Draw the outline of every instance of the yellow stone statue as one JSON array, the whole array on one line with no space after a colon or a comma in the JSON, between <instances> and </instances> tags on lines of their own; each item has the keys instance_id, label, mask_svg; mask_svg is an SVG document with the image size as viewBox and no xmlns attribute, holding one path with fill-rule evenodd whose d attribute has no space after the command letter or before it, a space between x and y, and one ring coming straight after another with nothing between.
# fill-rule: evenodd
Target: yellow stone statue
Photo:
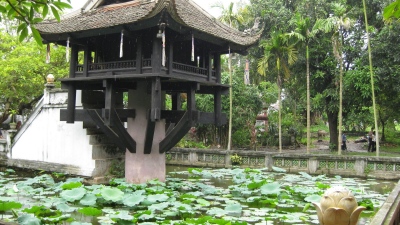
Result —
<instances>
[{"instance_id":1,"label":"yellow stone statue","mask_svg":"<svg viewBox=\"0 0 400 225\"><path fill-rule=\"evenodd\" d=\"M358 221L360 215L362 211L367 208L362 206L358 206L357 202L354 196L347 188L340 186L329 188L326 192L325 192L319 203L312 203L316 208L319 221L321 225L356 225Z\"/></svg>"}]
</instances>

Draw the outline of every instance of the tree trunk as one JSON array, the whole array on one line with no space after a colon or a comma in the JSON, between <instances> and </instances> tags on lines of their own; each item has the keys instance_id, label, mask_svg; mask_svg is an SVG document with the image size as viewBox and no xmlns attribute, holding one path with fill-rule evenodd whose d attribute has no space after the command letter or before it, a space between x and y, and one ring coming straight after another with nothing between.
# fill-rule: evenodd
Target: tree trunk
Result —
<instances>
[{"instance_id":1,"label":"tree trunk","mask_svg":"<svg viewBox=\"0 0 400 225\"><path fill-rule=\"evenodd\" d=\"M338 121L338 114L337 112L333 112L327 111L328 122L329 124L330 142L330 146L331 150L337 150L338 142L338 125L337 127ZM332 146L333 145L335 146Z\"/></svg>"},{"instance_id":2,"label":"tree trunk","mask_svg":"<svg viewBox=\"0 0 400 225\"><path fill-rule=\"evenodd\" d=\"M309 54L308 45L307 43L306 50L306 74L307 82L306 80L307 90L307 96L306 94L307 102L307 129L306 127L307 133L307 154L311 153L310 152L311 138L311 130L310 110L310 85L309 66Z\"/></svg>"}]
</instances>

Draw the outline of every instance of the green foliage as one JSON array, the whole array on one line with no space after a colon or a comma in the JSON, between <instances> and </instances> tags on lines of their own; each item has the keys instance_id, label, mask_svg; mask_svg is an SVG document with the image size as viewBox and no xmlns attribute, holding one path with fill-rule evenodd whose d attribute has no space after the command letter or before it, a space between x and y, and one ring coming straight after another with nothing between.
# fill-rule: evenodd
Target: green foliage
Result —
<instances>
[{"instance_id":1,"label":"green foliage","mask_svg":"<svg viewBox=\"0 0 400 225\"><path fill-rule=\"evenodd\" d=\"M5 213L3 212L9 211L13 209L18 209L22 207L22 204L18 202L10 201L0 201L0 213Z\"/></svg>"},{"instance_id":2,"label":"green foliage","mask_svg":"<svg viewBox=\"0 0 400 225\"><path fill-rule=\"evenodd\" d=\"M74 202L74 201L82 199L83 197L86 193L86 189L82 187L78 187L80 188L76 188L69 190L65 190L60 193L60 196L64 199L70 202Z\"/></svg>"},{"instance_id":3,"label":"green foliage","mask_svg":"<svg viewBox=\"0 0 400 225\"><path fill-rule=\"evenodd\" d=\"M43 94L43 89L46 82L46 75L53 74L56 80L60 78L65 77L68 73L68 64L65 59L65 48L61 47L52 50L51 55L52 59L50 63L45 63L46 53L46 46L40 46L33 42L19 43L14 37L0 29L0 90L2 90L2 94L0 97L0 110L7 115L11 114L11 110L15 110L20 114L25 109L31 109ZM0 117L0 124L5 119Z\"/></svg>"},{"instance_id":4,"label":"green foliage","mask_svg":"<svg viewBox=\"0 0 400 225\"><path fill-rule=\"evenodd\" d=\"M6 1L6 3L0 2L0 22L5 19L13 20L17 20L20 24L17 29L19 36L19 40L22 41L28 37L29 31L33 34L32 35L38 44L42 44L42 40L39 34L34 25L43 21L49 14L49 9L50 9L54 18L60 21L60 10L71 8L70 4L70 0L60 1L62 0L38 0L34 1L24 0L20 0L18 1Z\"/></svg>"},{"instance_id":5,"label":"green foliage","mask_svg":"<svg viewBox=\"0 0 400 225\"><path fill-rule=\"evenodd\" d=\"M103 187L100 193L103 198L107 201L115 202L123 200L124 194L120 189L112 187Z\"/></svg>"},{"instance_id":6,"label":"green foliage","mask_svg":"<svg viewBox=\"0 0 400 225\"><path fill-rule=\"evenodd\" d=\"M184 138L180 140L175 147L184 148L191 148L204 149L209 148L202 143L203 142L198 142L193 140L189 140L185 138Z\"/></svg>"},{"instance_id":7,"label":"green foliage","mask_svg":"<svg viewBox=\"0 0 400 225\"><path fill-rule=\"evenodd\" d=\"M370 200L372 199L365 199L365 198L363 199L357 203L361 206L363 206L367 209L365 210L374 210L374 205L372 201Z\"/></svg>"},{"instance_id":8,"label":"green foliage","mask_svg":"<svg viewBox=\"0 0 400 225\"><path fill-rule=\"evenodd\" d=\"M82 208L78 209L78 212L84 215L89 216L98 216L102 215L102 210L100 210L96 208L92 207L84 207L86 208Z\"/></svg>"},{"instance_id":9,"label":"green foliage","mask_svg":"<svg viewBox=\"0 0 400 225\"><path fill-rule=\"evenodd\" d=\"M64 190L70 190L76 188L78 188L82 186L82 183L80 182L67 182L69 183L65 183L60 187Z\"/></svg>"},{"instance_id":10,"label":"green foliage","mask_svg":"<svg viewBox=\"0 0 400 225\"><path fill-rule=\"evenodd\" d=\"M240 165L244 162L243 161L242 157L236 154L230 156L232 165Z\"/></svg>"}]
</instances>

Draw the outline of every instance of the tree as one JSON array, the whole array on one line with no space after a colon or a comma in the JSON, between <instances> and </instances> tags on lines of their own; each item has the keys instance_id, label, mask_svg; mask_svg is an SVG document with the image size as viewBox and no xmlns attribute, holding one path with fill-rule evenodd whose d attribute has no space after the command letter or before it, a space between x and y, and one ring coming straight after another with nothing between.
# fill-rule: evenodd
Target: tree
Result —
<instances>
[{"instance_id":1,"label":"tree","mask_svg":"<svg viewBox=\"0 0 400 225\"><path fill-rule=\"evenodd\" d=\"M223 6L221 2L220 3L214 6L215 7L221 8L222 10L221 17L220 15L219 20L229 25L229 27L238 27L241 22L243 19L240 14L238 14L234 13L233 8L234 4L232 1L227 9ZM231 146L232 126L232 110L233 105L232 94L233 96L232 89L232 56L229 48L229 71L230 77L229 82L230 88L229 95L230 103L229 118L229 122L228 141L227 150L231 150Z\"/></svg>"},{"instance_id":2,"label":"tree","mask_svg":"<svg viewBox=\"0 0 400 225\"><path fill-rule=\"evenodd\" d=\"M346 6L342 4L338 3L333 3L332 7L334 15L328 18L321 21L321 25L325 32L329 32L333 31L332 38L331 36L332 42L333 52L336 59L339 65L339 101L338 124L338 154L341 155L341 144L340 146L342 135L342 124L343 116L342 118L343 105L342 100L343 102L343 73L344 69L343 52L343 30L348 30L352 24L351 18L346 17Z\"/></svg>"},{"instance_id":3,"label":"tree","mask_svg":"<svg viewBox=\"0 0 400 225\"><path fill-rule=\"evenodd\" d=\"M282 120L281 116L282 100L281 94L282 90L282 80L289 77L290 75L289 65L293 64L297 59L297 51L295 48L294 44L289 43L288 36L278 31L274 31L276 32L271 33L271 38L266 41L262 41L260 45L264 50L264 56L259 60L258 65L258 71L261 75L266 76L269 69L269 65L272 61L276 66L277 75L276 80L278 88L278 121L279 143L279 152L282 152L282 129L281 125ZM281 69L283 72L284 78L281 77Z\"/></svg>"},{"instance_id":4,"label":"tree","mask_svg":"<svg viewBox=\"0 0 400 225\"><path fill-rule=\"evenodd\" d=\"M45 63L46 53L46 47L42 45L40 46L33 41L22 43L18 42L15 37L3 32L0 29L0 90L2 90L0 97L0 109L2 112L0 119L0 123L7 119L11 110L16 111L20 114L26 109L31 109L43 94L43 86L46 82L46 76L51 73L57 78L61 78L68 75L68 64L65 60L65 48L60 47L51 51L52 60L49 64Z\"/></svg>"},{"instance_id":5,"label":"tree","mask_svg":"<svg viewBox=\"0 0 400 225\"><path fill-rule=\"evenodd\" d=\"M390 21L394 18L400 19L400 0L397 0L395 1L386 7L385 6L383 16L386 21Z\"/></svg>"},{"instance_id":6,"label":"tree","mask_svg":"<svg viewBox=\"0 0 400 225\"><path fill-rule=\"evenodd\" d=\"M310 153L311 134L310 129L311 131L310 124L310 113L311 109L310 98L310 71L309 64L310 66L309 57L309 45L312 39L316 37L316 34L320 31L319 22L315 23L313 27L311 24L311 20L309 17L303 18L298 12L293 19L289 22L295 25L295 30L288 34L291 36L296 37L300 44L304 44L306 48L306 84L307 92L306 96L307 102L307 153Z\"/></svg>"},{"instance_id":7,"label":"tree","mask_svg":"<svg viewBox=\"0 0 400 225\"><path fill-rule=\"evenodd\" d=\"M41 44L42 42L39 32L35 29L34 25L37 23L42 22L49 14L50 9L54 18L60 21L60 12L64 9L71 8L70 4L70 0L34 0L36 1L28 0L6 0L4 1L0 1L0 22L4 19L16 20L20 22L18 28L19 40L21 41L28 37L30 31L37 43ZM68 3L64 2L67 1Z\"/></svg>"}]
</instances>

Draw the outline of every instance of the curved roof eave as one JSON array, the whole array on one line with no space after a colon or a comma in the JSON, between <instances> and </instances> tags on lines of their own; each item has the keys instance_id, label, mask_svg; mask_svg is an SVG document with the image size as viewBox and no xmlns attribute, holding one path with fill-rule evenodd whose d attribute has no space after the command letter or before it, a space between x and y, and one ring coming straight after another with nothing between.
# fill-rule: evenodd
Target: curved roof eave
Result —
<instances>
[{"instance_id":1,"label":"curved roof eave","mask_svg":"<svg viewBox=\"0 0 400 225\"><path fill-rule=\"evenodd\" d=\"M240 46L249 46L255 44L261 36L260 32L252 35L248 35L235 29L229 27L218 21L207 13L191 0L161 0L151 1L135 0L123 3L108 5L90 9L88 6L79 13L71 14L71 16L66 16L59 22L53 20L40 23L35 25L41 34L63 34L100 29L142 21L155 16L165 9L167 10L174 20L181 24L190 28L224 40ZM95 7L101 3L101 0L90 3Z\"/></svg>"}]
</instances>

